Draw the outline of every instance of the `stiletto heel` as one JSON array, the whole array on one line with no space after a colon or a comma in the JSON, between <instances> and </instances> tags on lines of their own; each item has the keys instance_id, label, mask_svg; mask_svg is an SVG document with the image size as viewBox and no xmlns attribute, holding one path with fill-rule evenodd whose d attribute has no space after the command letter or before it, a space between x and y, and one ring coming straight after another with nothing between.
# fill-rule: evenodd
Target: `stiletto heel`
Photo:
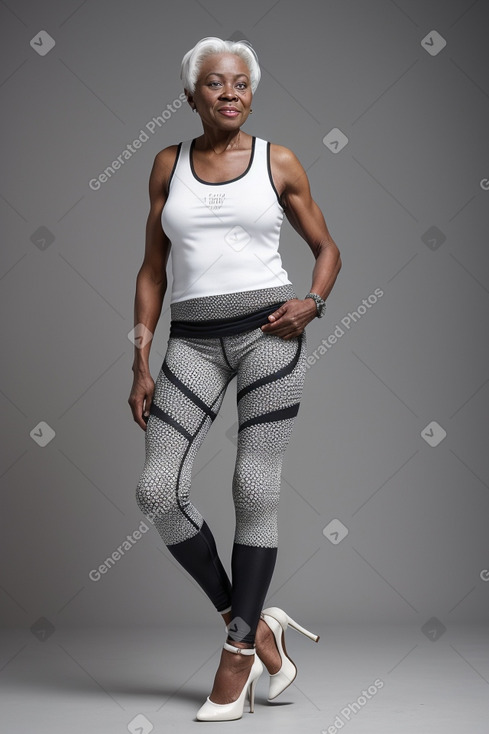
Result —
<instances>
[{"instance_id":1,"label":"stiletto heel","mask_svg":"<svg viewBox=\"0 0 489 734\"><path fill-rule=\"evenodd\" d=\"M258 676L250 683L249 690L249 707L250 713L254 713L254 699L256 683L259 676ZM262 668L263 670L263 665Z\"/></svg>"},{"instance_id":2,"label":"stiletto heel","mask_svg":"<svg viewBox=\"0 0 489 734\"><path fill-rule=\"evenodd\" d=\"M309 631L303 627L293 620L290 616L286 615L287 617L288 625L294 629L299 632L316 642L318 642L320 638L319 636Z\"/></svg>"},{"instance_id":3,"label":"stiletto heel","mask_svg":"<svg viewBox=\"0 0 489 734\"><path fill-rule=\"evenodd\" d=\"M280 655L282 664L280 670L274 674L269 674L270 676L268 701L273 700L291 684L297 675L297 668L287 653L285 645L285 632L288 626L303 634L313 641L318 642L320 637L300 625L281 609L276 607L271 607L263 610L260 616L264 620L271 630L274 636L277 648Z\"/></svg>"},{"instance_id":4,"label":"stiletto heel","mask_svg":"<svg viewBox=\"0 0 489 734\"><path fill-rule=\"evenodd\" d=\"M198 721L223 721L240 719L242 717L246 695L248 693L250 713L254 713L254 695L256 683L263 670L263 665L256 655L248 677L237 700L230 703L224 704L217 704L212 702L208 696L206 700L199 710L196 717ZM247 655L251 655L255 654L255 648L243 648L237 647L225 642L223 648L236 654Z\"/></svg>"}]
</instances>

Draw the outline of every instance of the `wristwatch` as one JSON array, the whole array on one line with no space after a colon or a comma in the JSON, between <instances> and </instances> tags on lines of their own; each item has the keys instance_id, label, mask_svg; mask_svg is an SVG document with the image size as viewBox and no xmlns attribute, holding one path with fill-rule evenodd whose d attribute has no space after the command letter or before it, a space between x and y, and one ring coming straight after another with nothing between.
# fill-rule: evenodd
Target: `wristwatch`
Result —
<instances>
[{"instance_id":1,"label":"wristwatch","mask_svg":"<svg viewBox=\"0 0 489 734\"><path fill-rule=\"evenodd\" d=\"M316 304L317 312L317 317L320 318L324 316L326 309L326 303L318 294L312 293L308 293L304 298L310 298L314 300Z\"/></svg>"}]
</instances>

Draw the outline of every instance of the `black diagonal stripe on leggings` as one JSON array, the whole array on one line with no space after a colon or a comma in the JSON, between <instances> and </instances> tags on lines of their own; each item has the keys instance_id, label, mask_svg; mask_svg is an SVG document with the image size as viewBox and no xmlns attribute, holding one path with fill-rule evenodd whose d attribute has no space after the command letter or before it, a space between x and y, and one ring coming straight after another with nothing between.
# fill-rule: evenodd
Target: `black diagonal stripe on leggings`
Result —
<instances>
[{"instance_id":1,"label":"black diagonal stripe on leggings","mask_svg":"<svg viewBox=\"0 0 489 734\"><path fill-rule=\"evenodd\" d=\"M255 424L271 422L282 420L294 417L297 415L299 408L299 403L292 405L292 406L267 413L259 415L244 422L239 428L238 433L245 428Z\"/></svg>"},{"instance_id":2,"label":"black diagonal stripe on leggings","mask_svg":"<svg viewBox=\"0 0 489 734\"><path fill-rule=\"evenodd\" d=\"M174 428L185 437L188 441L192 441L193 437L185 428L167 413L160 408L152 401L150 408L150 412L161 420L172 426Z\"/></svg>"},{"instance_id":3,"label":"black diagonal stripe on leggings","mask_svg":"<svg viewBox=\"0 0 489 734\"><path fill-rule=\"evenodd\" d=\"M245 394L256 388L273 381L281 378L293 371L299 359L303 332L299 336L296 352L292 360L282 368L271 374L258 379L257 380L242 388L237 394L237 402L239 402Z\"/></svg>"},{"instance_id":4,"label":"black diagonal stripe on leggings","mask_svg":"<svg viewBox=\"0 0 489 734\"><path fill-rule=\"evenodd\" d=\"M200 398L173 373L166 362L164 360L162 367L164 373L171 382L185 395L205 413L210 416L212 421L216 418L217 414Z\"/></svg>"},{"instance_id":5,"label":"black diagonal stripe on leggings","mask_svg":"<svg viewBox=\"0 0 489 734\"><path fill-rule=\"evenodd\" d=\"M192 517L190 517L181 503L179 492L181 476L185 460L196 437L207 419L207 414L203 415L194 434L191 434L168 414L152 402L150 408L150 412L173 427L187 438L188 442L187 446L182 455L178 471L176 486L176 498L177 504L180 510L189 523L199 530L199 526ZM216 404L219 400L221 396L226 390L229 383L235 376L233 372L228 379L215 398L212 405Z\"/></svg>"}]
</instances>

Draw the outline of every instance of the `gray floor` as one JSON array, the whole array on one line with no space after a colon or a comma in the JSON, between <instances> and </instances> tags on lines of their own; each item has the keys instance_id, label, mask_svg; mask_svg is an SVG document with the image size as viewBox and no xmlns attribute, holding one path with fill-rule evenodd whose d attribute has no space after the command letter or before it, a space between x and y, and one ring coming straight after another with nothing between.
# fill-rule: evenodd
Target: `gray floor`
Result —
<instances>
[{"instance_id":1,"label":"gray floor","mask_svg":"<svg viewBox=\"0 0 489 734\"><path fill-rule=\"evenodd\" d=\"M212 724L195 721L195 714L209 692L219 657L223 631L218 628L159 628L56 630L42 642L29 630L2 630L0 659L1 731L12 733L107 734L198 731L201 726L207 731L232 732L240 731L287 734L291 732L390 734L489 734L489 628L454 626L433 640L418 628L313 626L321 638L318 645L289 629L286 636L288 651L300 670L295 682L272 704L265 702L268 683L265 672L258 682L254 715L245 710L242 720Z\"/></svg>"}]
</instances>

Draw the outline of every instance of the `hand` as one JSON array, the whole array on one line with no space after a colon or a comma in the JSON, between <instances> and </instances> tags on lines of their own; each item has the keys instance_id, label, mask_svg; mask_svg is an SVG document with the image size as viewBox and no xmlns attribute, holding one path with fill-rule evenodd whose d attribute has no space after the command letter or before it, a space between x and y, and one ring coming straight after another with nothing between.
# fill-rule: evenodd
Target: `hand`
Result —
<instances>
[{"instance_id":1,"label":"hand","mask_svg":"<svg viewBox=\"0 0 489 734\"><path fill-rule=\"evenodd\" d=\"M143 418L143 410L145 415L149 416L149 412L154 390L155 384L150 374L146 373L135 372L131 392L128 400L134 419L143 430L146 430L146 423Z\"/></svg>"},{"instance_id":2,"label":"hand","mask_svg":"<svg viewBox=\"0 0 489 734\"><path fill-rule=\"evenodd\" d=\"M261 327L262 331L276 335L286 339L290 339L300 335L308 323L317 316L317 308L314 300L310 298L302 300L294 298L289 300L268 316L269 323L265 324Z\"/></svg>"}]
</instances>

